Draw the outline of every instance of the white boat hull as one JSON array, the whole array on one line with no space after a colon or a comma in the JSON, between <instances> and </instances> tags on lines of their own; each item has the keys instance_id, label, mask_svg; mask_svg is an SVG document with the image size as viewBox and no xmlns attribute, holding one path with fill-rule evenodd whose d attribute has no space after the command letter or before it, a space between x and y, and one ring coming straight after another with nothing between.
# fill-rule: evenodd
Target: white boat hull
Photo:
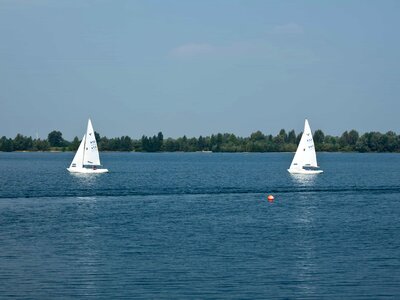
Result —
<instances>
[{"instance_id":1,"label":"white boat hull","mask_svg":"<svg viewBox=\"0 0 400 300\"><path fill-rule=\"evenodd\" d=\"M82 168L67 168L68 171L72 173L76 173L93 174L109 173L108 169L104 169L100 168L101 169Z\"/></svg>"},{"instance_id":2,"label":"white boat hull","mask_svg":"<svg viewBox=\"0 0 400 300\"><path fill-rule=\"evenodd\" d=\"M323 172L323 170L298 170L288 169L288 172L292 174L318 174Z\"/></svg>"}]
</instances>

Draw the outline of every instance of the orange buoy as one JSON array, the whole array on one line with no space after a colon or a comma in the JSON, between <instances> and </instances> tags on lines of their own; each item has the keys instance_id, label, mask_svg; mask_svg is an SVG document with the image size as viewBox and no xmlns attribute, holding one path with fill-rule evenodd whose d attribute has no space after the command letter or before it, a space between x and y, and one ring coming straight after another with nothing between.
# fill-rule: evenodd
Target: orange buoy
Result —
<instances>
[{"instance_id":1,"label":"orange buoy","mask_svg":"<svg viewBox=\"0 0 400 300\"><path fill-rule=\"evenodd\" d=\"M267 199L268 199L269 202L273 202L274 200L274 196L272 195L268 195Z\"/></svg>"}]
</instances>

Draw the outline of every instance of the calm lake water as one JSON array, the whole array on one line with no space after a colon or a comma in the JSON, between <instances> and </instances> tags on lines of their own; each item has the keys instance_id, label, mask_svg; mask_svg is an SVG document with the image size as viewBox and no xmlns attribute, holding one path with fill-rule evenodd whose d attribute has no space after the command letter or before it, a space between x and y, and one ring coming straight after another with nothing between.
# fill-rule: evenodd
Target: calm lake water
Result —
<instances>
[{"instance_id":1,"label":"calm lake water","mask_svg":"<svg viewBox=\"0 0 400 300\"><path fill-rule=\"evenodd\" d=\"M154 154L128 153L101 153L102 163L110 170L109 174L83 176L69 174L66 169L73 158L74 153L0 153L0 298L49 299L161 299L261 299L284 298L319 299L400 299L400 154L336 154L318 153L319 164L325 172L316 176L293 176L286 171L293 157L291 153L245 154L167 153ZM268 193L276 196L273 204L265 200Z\"/></svg>"}]
</instances>

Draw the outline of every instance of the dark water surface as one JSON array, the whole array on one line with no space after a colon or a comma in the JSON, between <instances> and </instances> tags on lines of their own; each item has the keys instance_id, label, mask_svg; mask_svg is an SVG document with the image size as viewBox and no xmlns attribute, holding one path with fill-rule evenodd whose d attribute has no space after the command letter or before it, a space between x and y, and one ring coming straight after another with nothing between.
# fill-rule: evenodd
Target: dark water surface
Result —
<instances>
[{"instance_id":1,"label":"dark water surface","mask_svg":"<svg viewBox=\"0 0 400 300\"><path fill-rule=\"evenodd\" d=\"M110 170L109 174L78 176L66 171L74 153L0 153L0 298L47 299L134 299L178 299L261 299L284 298L319 299L400 299L400 154L318 154L319 162L325 173L315 176L293 176L286 171L294 154L286 153L252 154L229 154L181 153L169 154L101 153L102 162ZM271 193L276 197L273 203L266 202L266 196Z\"/></svg>"}]
</instances>

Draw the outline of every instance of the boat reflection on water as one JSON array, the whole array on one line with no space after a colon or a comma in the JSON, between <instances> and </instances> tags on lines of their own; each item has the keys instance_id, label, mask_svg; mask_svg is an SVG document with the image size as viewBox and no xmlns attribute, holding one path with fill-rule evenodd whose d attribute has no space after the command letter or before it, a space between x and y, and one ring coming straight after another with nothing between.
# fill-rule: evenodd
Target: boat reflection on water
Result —
<instances>
[{"instance_id":1,"label":"boat reflection on water","mask_svg":"<svg viewBox=\"0 0 400 300\"><path fill-rule=\"evenodd\" d=\"M318 175L316 174L290 174L290 176L293 182L297 185L303 187L312 187L315 185Z\"/></svg>"},{"instance_id":2,"label":"boat reflection on water","mask_svg":"<svg viewBox=\"0 0 400 300\"><path fill-rule=\"evenodd\" d=\"M98 182L99 178L98 174L94 174L76 173L70 173L74 178L76 181L77 186L84 186L85 188L92 187L96 186L96 185Z\"/></svg>"},{"instance_id":3,"label":"boat reflection on water","mask_svg":"<svg viewBox=\"0 0 400 300\"><path fill-rule=\"evenodd\" d=\"M294 231L300 233L292 241L296 249L296 260L294 261L293 272L291 275L298 284L299 293L306 298L316 294L316 285L312 282L312 278L319 272L320 267L317 263L319 254L315 236L316 221L315 216L318 212L313 191L318 184L317 180L321 180L321 175L315 174L292 174L291 172L290 176L295 192L295 203L292 222L293 220Z\"/></svg>"}]
</instances>

